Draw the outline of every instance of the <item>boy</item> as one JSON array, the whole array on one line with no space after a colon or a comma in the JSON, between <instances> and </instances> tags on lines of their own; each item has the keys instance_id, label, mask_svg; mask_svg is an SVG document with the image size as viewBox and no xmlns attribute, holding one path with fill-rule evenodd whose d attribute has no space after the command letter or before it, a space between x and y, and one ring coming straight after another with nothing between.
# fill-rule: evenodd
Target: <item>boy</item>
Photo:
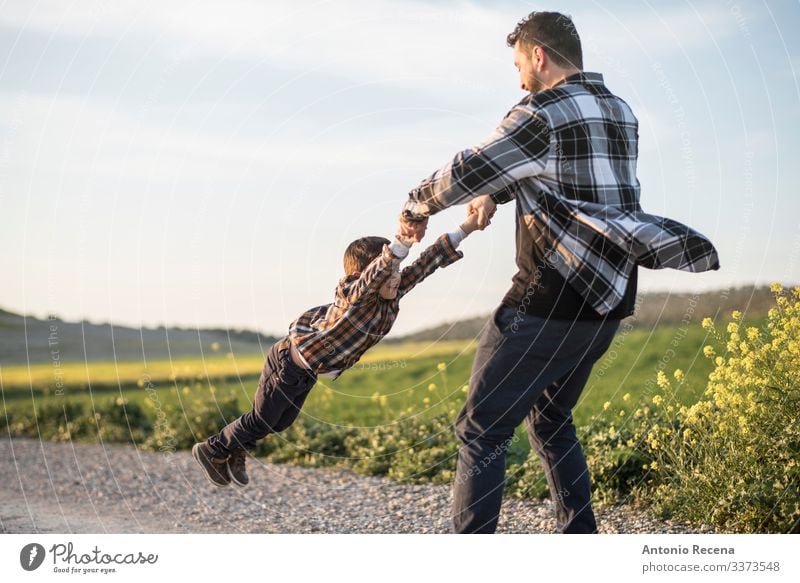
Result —
<instances>
[{"instance_id":1,"label":"boy","mask_svg":"<svg viewBox=\"0 0 800 583\"><path fill-rule=\"evenodd\" d=\"M345 370L353 366L369 348L378 342L390 331L399 311L399 300L416 285L436 270L463 258L463 253L455 249L463 239L478 228L478 215L474 212L455 232L442 235L412 264L400 272L399 266L413 243L421 237L425 227L409 227L408 218L401 218L401 228L393 243L382 237L367 237L356 240L348 246L344 258L345 277L339 281L333 303L311 308L290 324L289 334L272 345L260 377L252 409L203 442L193 445L192 454L204 470L207 479L216 486L226 486L232 481L241 487L249 482L245 467L246 451L254 449L257 441L271 433L283 431L294 422L309 392L320 374L336 378Z\"/></svg>"}]
</instances>

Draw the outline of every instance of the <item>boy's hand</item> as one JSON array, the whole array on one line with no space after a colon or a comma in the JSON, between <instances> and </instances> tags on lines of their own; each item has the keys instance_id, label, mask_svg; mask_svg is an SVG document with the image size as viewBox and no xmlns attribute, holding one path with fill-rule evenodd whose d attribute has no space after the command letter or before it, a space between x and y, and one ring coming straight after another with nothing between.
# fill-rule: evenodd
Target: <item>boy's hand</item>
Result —
<instances>
[{"instance_id":1,"label":"boy's hand","mask_svg":"<svg viewBox=\"0 0 800 583\"><path fill-rule=\"evenodd\" d=\"M407 247L411 247L417 241L413 236L409 236L403 233L402 229L400 229L395 236L397 240Z\"/></svg>"},{"instance_id":2,"label":"boy's hand","mask_svg":"<svg viewBox=\"0 0 800 583\"><path fill-rule=\"evenodd\" d=\"M399 216L400 228L398 233L398 237L401 241L410 240L409 245L415 242L419 242L424 236L427 229L428 221L427 217L422 220L415 220L413 221L406 218L402 214Z\"/></svg>"}]
</instances>

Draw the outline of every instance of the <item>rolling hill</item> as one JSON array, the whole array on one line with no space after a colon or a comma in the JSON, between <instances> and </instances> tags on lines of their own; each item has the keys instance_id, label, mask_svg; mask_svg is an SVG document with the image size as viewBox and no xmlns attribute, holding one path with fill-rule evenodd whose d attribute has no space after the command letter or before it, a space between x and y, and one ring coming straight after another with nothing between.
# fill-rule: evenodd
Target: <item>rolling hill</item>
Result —
<instances>
[{"instance_id":1,"label":"rolling hill","mask_svg":"<svg viewBox=\"0 0 800 583\"><path fill-rule=\"evenodd\" d=\"M175 327L137 328L84 321L68 322L54 316L44 319L22 315L0 309L0 366L50 362L140 361L147 359L199 358L215 353L253 354L264 353L277 338L250 330L198 329ZM697 323L704 317L738 309L753 317L765 314L772 301L768 287L744 287L700 293L639 293L637 314L629 319L638 327L653 328L660 324ZM473 318L444 323L403 336L387 338L384 343L391 344L413 341L461 340L477 338L486 322L487 313Z\"/></svg>"}]
</instances>

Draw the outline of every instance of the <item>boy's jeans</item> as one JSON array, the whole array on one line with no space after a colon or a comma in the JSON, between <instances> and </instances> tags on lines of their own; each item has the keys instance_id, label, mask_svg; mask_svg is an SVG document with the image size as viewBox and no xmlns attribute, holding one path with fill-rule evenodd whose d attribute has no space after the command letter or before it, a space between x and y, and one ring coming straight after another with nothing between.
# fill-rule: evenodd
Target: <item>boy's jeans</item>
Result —
<instances>
[{"instance_id":1,"label":"boy's jeans","mask_svg":"<svg viewBox=\"0 0 800 583\"><path fill-rule=\"evenodd\" d=\"M458 455L453 504L453 531L459 533L491 533L495 531L501 506L505 479L505 457L517 426L525 420L531 445L541 459L556 511L558 532L567 533L590 533L598 531L590 500L590 481L587 465L576 434L571 411L576 404L589 377L593 364L608 349L620 324L620 320L590 321L550 320L517 312L515 308L502 305L495 310L477 348L467 400L457 419L455 431L462 444Z\"/></svg>"},{"instance_id":2,"label":"boy's jeans","mask_svg":"<svg viewBox=\"0 0 800 583\"><path fill-rule=\"evenodd\" d=\"M256 441L271 433L283 431L294 422L309 392L316 382L317 377L314 373L295 364L291 359L289 339L284 337L273 345L269 353L260 377L254 400L253 409L224 427L220 432L208 438L207 443L211 448L214 456L223 458L234 451L242 449L250 450L256 448Z\"/></svg>"}]
</instances>

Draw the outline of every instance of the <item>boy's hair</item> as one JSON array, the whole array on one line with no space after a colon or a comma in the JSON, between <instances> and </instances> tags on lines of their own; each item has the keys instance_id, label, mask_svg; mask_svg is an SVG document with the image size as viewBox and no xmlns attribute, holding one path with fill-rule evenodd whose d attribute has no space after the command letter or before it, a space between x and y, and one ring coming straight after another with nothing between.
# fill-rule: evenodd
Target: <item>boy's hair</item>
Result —
<instances>
[{"instance_id":1,"label":"boy's hair","mask_svg":"<svg viewBox=\"0 0 800 583\"><path fill-rule=\"evenodd\" d=\"M368 266L373 259L382 253L384 244L389 245L390 241L384 237L376 236L368 236L353 241L347 248L344 255L344 270L346 275L361 271Z\"/></svg>"},{"instance_id":2,"label":"boy's hair","mask_svg":"<svg viewBox=\"0 0 800 583\"><path fill-rule=\"evenodd\" d=\"M550 58L557 66L566 67L572 66L580 70L583 69L582 51L580 38L573 22L570 17L556 12L539 12L531 13L517 24L514 30L507 37L507 45L513 48L517 41L528 46L537 45L543 47Z\"/></svg>"}]
</instances>

